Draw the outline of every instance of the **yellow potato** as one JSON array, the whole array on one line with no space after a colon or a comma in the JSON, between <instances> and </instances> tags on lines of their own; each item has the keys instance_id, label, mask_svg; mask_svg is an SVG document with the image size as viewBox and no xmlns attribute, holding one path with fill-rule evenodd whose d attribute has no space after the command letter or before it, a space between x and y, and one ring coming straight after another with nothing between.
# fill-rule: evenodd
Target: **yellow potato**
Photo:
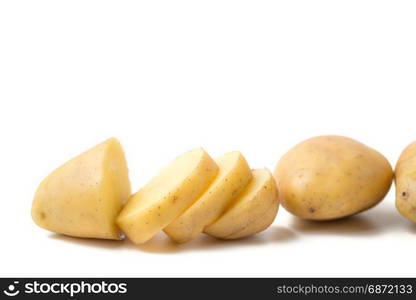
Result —
<instances>
[{"instance_id":1,"label":"yellow potato","mask_svg":"<svg viewBox=\"0 0 416 300\"><path fill-rule=\"evenodd\" d=\"M144 187L131 197L117 219L117 222L120 227L133 242L137 244L144 243L169 224L190 206L208 187L218 173L218 167L212 159L204 150L200 148L188 152L180 156L165 168Z\"/></svg>"},{"instance_id":2,"label":"yellow potato","mask_svg":"<svg viewBox=\"0 0 416 300\"><path fill-rule=\"evenodd\" d=\"M236 239L252 235L262 231L269 227L273 222L277 213L279 204L277 187L274 179L271 173L266 169L253 170L252 174L253 178L241 193L231 204L229 208L212 224L206 227L204 232L213 237L224 239Z\"/></svg>"},{"instance_id":3,"label":"yellow potato","mask_svg":"<svg viewBox=\"0 0 416 300\"><path fill-rule=\"evenodd\" d=\"M38 188L32 206L32 217L36 224L43 228L55 232L78 237L113 239L120 239L120 232L115 223L116 218L123 205L130 195L130 185L127 165L121 145L115 138L111 138L89 150L72 159L54 171L44 179Z\"/></svg>"},{"instance_id":4,"label":"yellow potato","mask_svg":"<svg viewBox=\"0 0 416 300\"><path fill-rule=\"evenodd\" d=\"M396 166L396 206L399 212L405 217L412 221L416 222L416 142L414 142L405 149L401 155Z\"/></svg>"},{"instance_id":5,"label":"yellow potato","mask_svg":"<svg viewBox=\"0 0 416 300\"><path fill-rule=\"evenodd\" d=\"M222 156L215 161L219 167L219 172L213 183L196 202L164 229L165 233L173 240L179 243L187 242L193 239L202 232L205 227L217 219L223 212L228 205L241 191L245 187L252 177L250 169L243 155L239 152L232 152Z\"/></svg>"},{"instance_id":6,"label":"yellow potato","mask_svg":"<svg viewBox=\"0 0 416 300\"><path fill-rule=\"evenodd\" d=\"M279 162L275 170L275 175L279 191L279 197L282 204L289 212L301 218L313 220L327 220L340 218L358 213L375 205L383 199L389 190L393 179L393 172L391 166L385 157L375 150L349 138L338 136L321 136L309 139L297 145L284 155Z\"/></svg>"}]
</instances>

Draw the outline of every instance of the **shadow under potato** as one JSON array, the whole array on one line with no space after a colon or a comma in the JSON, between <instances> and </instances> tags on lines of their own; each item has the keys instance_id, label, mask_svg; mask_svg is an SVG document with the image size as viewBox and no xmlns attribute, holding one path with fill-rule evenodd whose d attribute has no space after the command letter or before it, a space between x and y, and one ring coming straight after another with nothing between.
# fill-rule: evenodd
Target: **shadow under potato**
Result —
<instances>
[{"instance_id":1,"label":"shadow under potato","mask_svg":"<svg viewBox=\"0 0 416 300\"><path fill-rule=\"evenodd\" d=\"M409 226L407 227L409 232L413 233L411 234L416 234L416 223L413 222L409 220L407 225Z\"/></svg>"},{"instance_id":2,"label":"shadow under potato","mask_svg":"<svg viewBox=\"0 0 416 300\"><path fill-rule=\"evenodd\" d=\"M115 240L100 239L88 238L83 238L73 237L65 235L55 233L51 233L48 237L55 240L66 242L83 246L100 248L109 249L115 249L119 248L123 246L123 241Z\"/></svg>"},{"instance_id":3,"label":"shadow under potato","mask_svg":"<svg viewBox=\"0 0 416 300\"><path fill-rule=\"evenodd\" d=\"M49 238L88 247L102 248L112 250L120 248L124 248L157 254L182 253L187 251L212 250L220 250L228 248L249 247L255 247L260 245L273 243L276 245L287 243L297 240L303 234L317 234L345 236L356 236L360 237L386 233L392 231L406 231L416 235L416 224L402 217L391 204L384 204L356 215L337 220L327 221L310 221L292 217L289 228L284 226L277 225L273 225L261 233L245 238L233 240L223 240L214 238L204 234L200 234L195 240L182 244L178 244L172 241L162 232L158 234L146 243L139 245L135 245L127 238L121 241L112 240L90 239L77 238L53 233L49 235Z\"/></svg>"},{"instance_id":4,"label":"shadow under potato","mask_svg":"<svg viewBox=\"0 0 416 300\"><path fill-rule=\"evenodd\" d=\"M342 235L361 236L379 234L385 233L400 228L398 227L405 228L404 223L405 221L399 214L393 206L384 206L375 207L361 213L348 217L336 220L322 221L312 221L300 219L296 217L292 217L291 227L300 232L307 233L314 233L325 234Z\"/></svg>"},{"instance_id":5,"label":"shadow under potato","mask_svg":"<svg viewBox=\"0 0 416 300\"><path fill-rule=\"evenodd\" d=\"M272 226L265 231L256 235L240 239L232 240L224 240L218 239L202 234L192 241L182 244L178 244L172 241L162 232L158 234L146 243L139 245L135 245L127 238L121 241L87 238L79 238L53 233L48 236L49 238L65 242L76 244L83 246L107 249L111 250L121 248L128 248L145 252L158 254L169 253L182 253L186 251L207 250L213 250L234 247L255 246L267 243L282 243L289 242L297 238L295 234L292 230L282 226Z\"/></svg>"},{"instance_id":6,"label":"shadow under potato","mask_svg":"<svg viewBox=\"0 0 416 300\"><path fill-rule=\"evenodd\" d=\"M135 245L131 242L127 240L125 242L128 247L151 253L182 253L186 251L208 250L219 250L227 248L235 247L256 246L267 243L278 243L289 242L297 238L295 234L292 230L282 226L273 226L261 233L249 237L233 240L227 240L217 239L204 234L202 234L192 241L182 244L178 244L170 240L167 236L162 233L160 233L146 243L139 245Z\"/></svg>"}]
</instances>

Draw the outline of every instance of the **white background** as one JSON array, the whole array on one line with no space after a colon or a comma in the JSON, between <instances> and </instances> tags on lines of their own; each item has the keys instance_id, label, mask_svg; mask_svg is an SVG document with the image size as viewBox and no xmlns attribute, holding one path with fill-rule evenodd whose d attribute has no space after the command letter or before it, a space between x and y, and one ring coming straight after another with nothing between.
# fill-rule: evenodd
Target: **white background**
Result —
<instances>
[{"instance_id":1,"label":"white background","mask_svg":"<svg viewBox=\"0 0 416 300\"><path fill-rule=\"evenodd\" d=\"M179 246L171 243L163 234L146 244L137 247L128 242L84 240L55 235L37 227L30 218L31 201L37 185L48 173L68 159L111 136L117 136L124 146L129 163L132 186L135 191L177 155L192 148L202 146L214 157L233 150L241 150L253 168L267 167L273 169L280 156L296 143L315 135L336 134L350 136L379 150L394 164L403 148L416 138L416 1L225 1L57 1L0 1L0 128L1 132L0 163L1 198L0 203L0 276L415 276L416 226L403 218L395 211L393 190L383 202L375 208L358 216L336 222L322 223L303 223L281 209L274 224L266 231L254 237L237 241L223 242L202 235L195 241Z\"/></svg>"}]
</instances>

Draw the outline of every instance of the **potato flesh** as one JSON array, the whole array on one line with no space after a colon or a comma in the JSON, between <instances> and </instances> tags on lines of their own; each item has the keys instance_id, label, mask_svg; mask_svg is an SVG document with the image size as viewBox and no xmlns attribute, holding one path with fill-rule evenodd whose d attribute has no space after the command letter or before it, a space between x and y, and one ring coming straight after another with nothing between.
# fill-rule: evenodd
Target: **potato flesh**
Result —
<instances>
[{"instance_id":1,"label":"potato flesh","mask_svg":"<svg viewBox=\"0 0 416 300\"><path fill-rule=\"evenodd\" d=\"M376 151L356 141L345 137L335 136L322 136L309 139L297 145L284 155L276 167L275 175L279 189L279 197L283 206L291 213L301 218L313 220L328 220L340 218L360 212L373 206L383 199L391 186L393 175L391 166L385 157Z\"/></svg>"},{"instance_id":2,"label":"potato flesh","mask_svg":"<svg viewBox=\"0 0 416 300\"><path fill-rule=\"evenodd\" d=\"M414 142L405 149L401 155L398 161L396 168L396 207L401 214L408 219L416 223L416 142Z\"/></svg>"},{"instance_id":3,"label":"potato flesh","mask_svg":"<svg viewBox=\"0 0 416 300\"><path fill-rule=\"evenodd\" d=\"M130 195L130 185L127 165L121 145L114 137L72 159L54 171L43 180L36 192L32 207L32 217L36 224L43 228L55 232L78 237L113 239L120 239L120 232L115 223L116 217Z\"/></svg>"},{"instance_id":4,"label":"potato flesh","mask_svg":"<svg viewBox=\"0 0 416 300\"><path fill-rule=\"evenodd\" d=\"M219 172L215 179L209 187L200 198L196 201L182 214L164 229L165 233L174 241L180 243L188 242L193 239L202 232L205 227L215 221L224 211L231 201L239 194L252 178L251 170L242 154L238 152L232 152L222 156L215 161L219 167Z\"/></svg>"},{"instance_id":5,"label":"potato flesh","mask_svg":"<svg viewBox=\"0 0 416 300\"><path fill-rule=\"evenodd\" d=\"M136 244L144 243L164 228L189 207L207 188L214 179L218 172L218 167L209 155L202 149L194 149L182 155L165 168L144 187L131 197L117 219L118 224L129 238Z\"/></svg>"},{"instance_id":6,"label":"potato flesh","mask_svg":"<svg viewBox=\"0 0 416 300\"><path fill-rule=\"evenodd\" d=\"M271 173L266 169L259 169L252 172L252 180L224 213L212 224L206 227L204 232L214 237L224 239L233 239L245 237L262 231L269 227L273 222L277 213L279 204L277 187L274 179Z\"/></svg>"}]
</instances>

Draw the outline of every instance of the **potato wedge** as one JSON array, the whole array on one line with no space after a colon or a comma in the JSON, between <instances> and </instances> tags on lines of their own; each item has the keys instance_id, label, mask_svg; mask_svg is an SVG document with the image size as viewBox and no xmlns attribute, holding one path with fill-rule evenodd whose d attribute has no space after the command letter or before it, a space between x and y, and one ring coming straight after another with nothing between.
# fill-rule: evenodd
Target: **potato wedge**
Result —
<instances>
[{"instance_id":1,"label":"potato wedge","mask_svg":"<svg viewBox=\"0 0 416 300\"><path fill-rule=\"evenodd\" d=\"M224 239L235 239L245 237L262 231L269 227L273 222L277 213L279 204L277 187L274 178L268 169L257 169L252 172L253 177L251 181L225 212L212 224L206 227L204 232L213 237Z\"/></svg>"},{"instance_id":2,"label":"potato wedge","mask_svg":"<svg viewBox=\"0 0 416 300\"><path fill-rule=\"evenodd\" d=\"M239 194L252 178L251 171L243 155L239 152L230 152L217 159L216 162L219 167L219 172L212 184L209 186L208 190L183 213L164 229L165 233L174 241L180 243L188 242L193 239L202 232L205 227L215 221L221 215L232 200Z\"/></svg>"},{"instance_id":3,"label":"potato wedge","mask_svg":"<svg viewBox=\"0 0 416 300\"><path fill-rule=\"evenodd\" d=\"M112 239L120 239L120 231L114 222L123 205L131 194L126 160L120 143L115 138L111 138L72 159L54 171L42 181L36 192L32 206L32 217L36 224L45 229L55 232L77 237Z\"/></svg>"},{"instance_id":4,"label":"potato wedge","mask_svg":"<svg viewBox=\"0 0 416 300\"><path fill-rule=\"evenodd\" d=\"M208 187L214 179L218 172L218 166L206 152L201 148L187 152L180 156L165 168L144 187L131 197L117 219L117 223L131 240L137 244L143 243L147 241L164 228L188 208Z\"/></svg>"},{"instance_id":5,"label":"potato wedge","mask_svg":"<svg viewBox=\"0 0 416 300\"><path fill-rule=\"evenodd\" d=\"M400 157L396 166L395 174L396 194L396 207L399 212L405 217L411 221L416 222L416 142L413 142L403 151Z\"/></svg>"}]
</instances>

